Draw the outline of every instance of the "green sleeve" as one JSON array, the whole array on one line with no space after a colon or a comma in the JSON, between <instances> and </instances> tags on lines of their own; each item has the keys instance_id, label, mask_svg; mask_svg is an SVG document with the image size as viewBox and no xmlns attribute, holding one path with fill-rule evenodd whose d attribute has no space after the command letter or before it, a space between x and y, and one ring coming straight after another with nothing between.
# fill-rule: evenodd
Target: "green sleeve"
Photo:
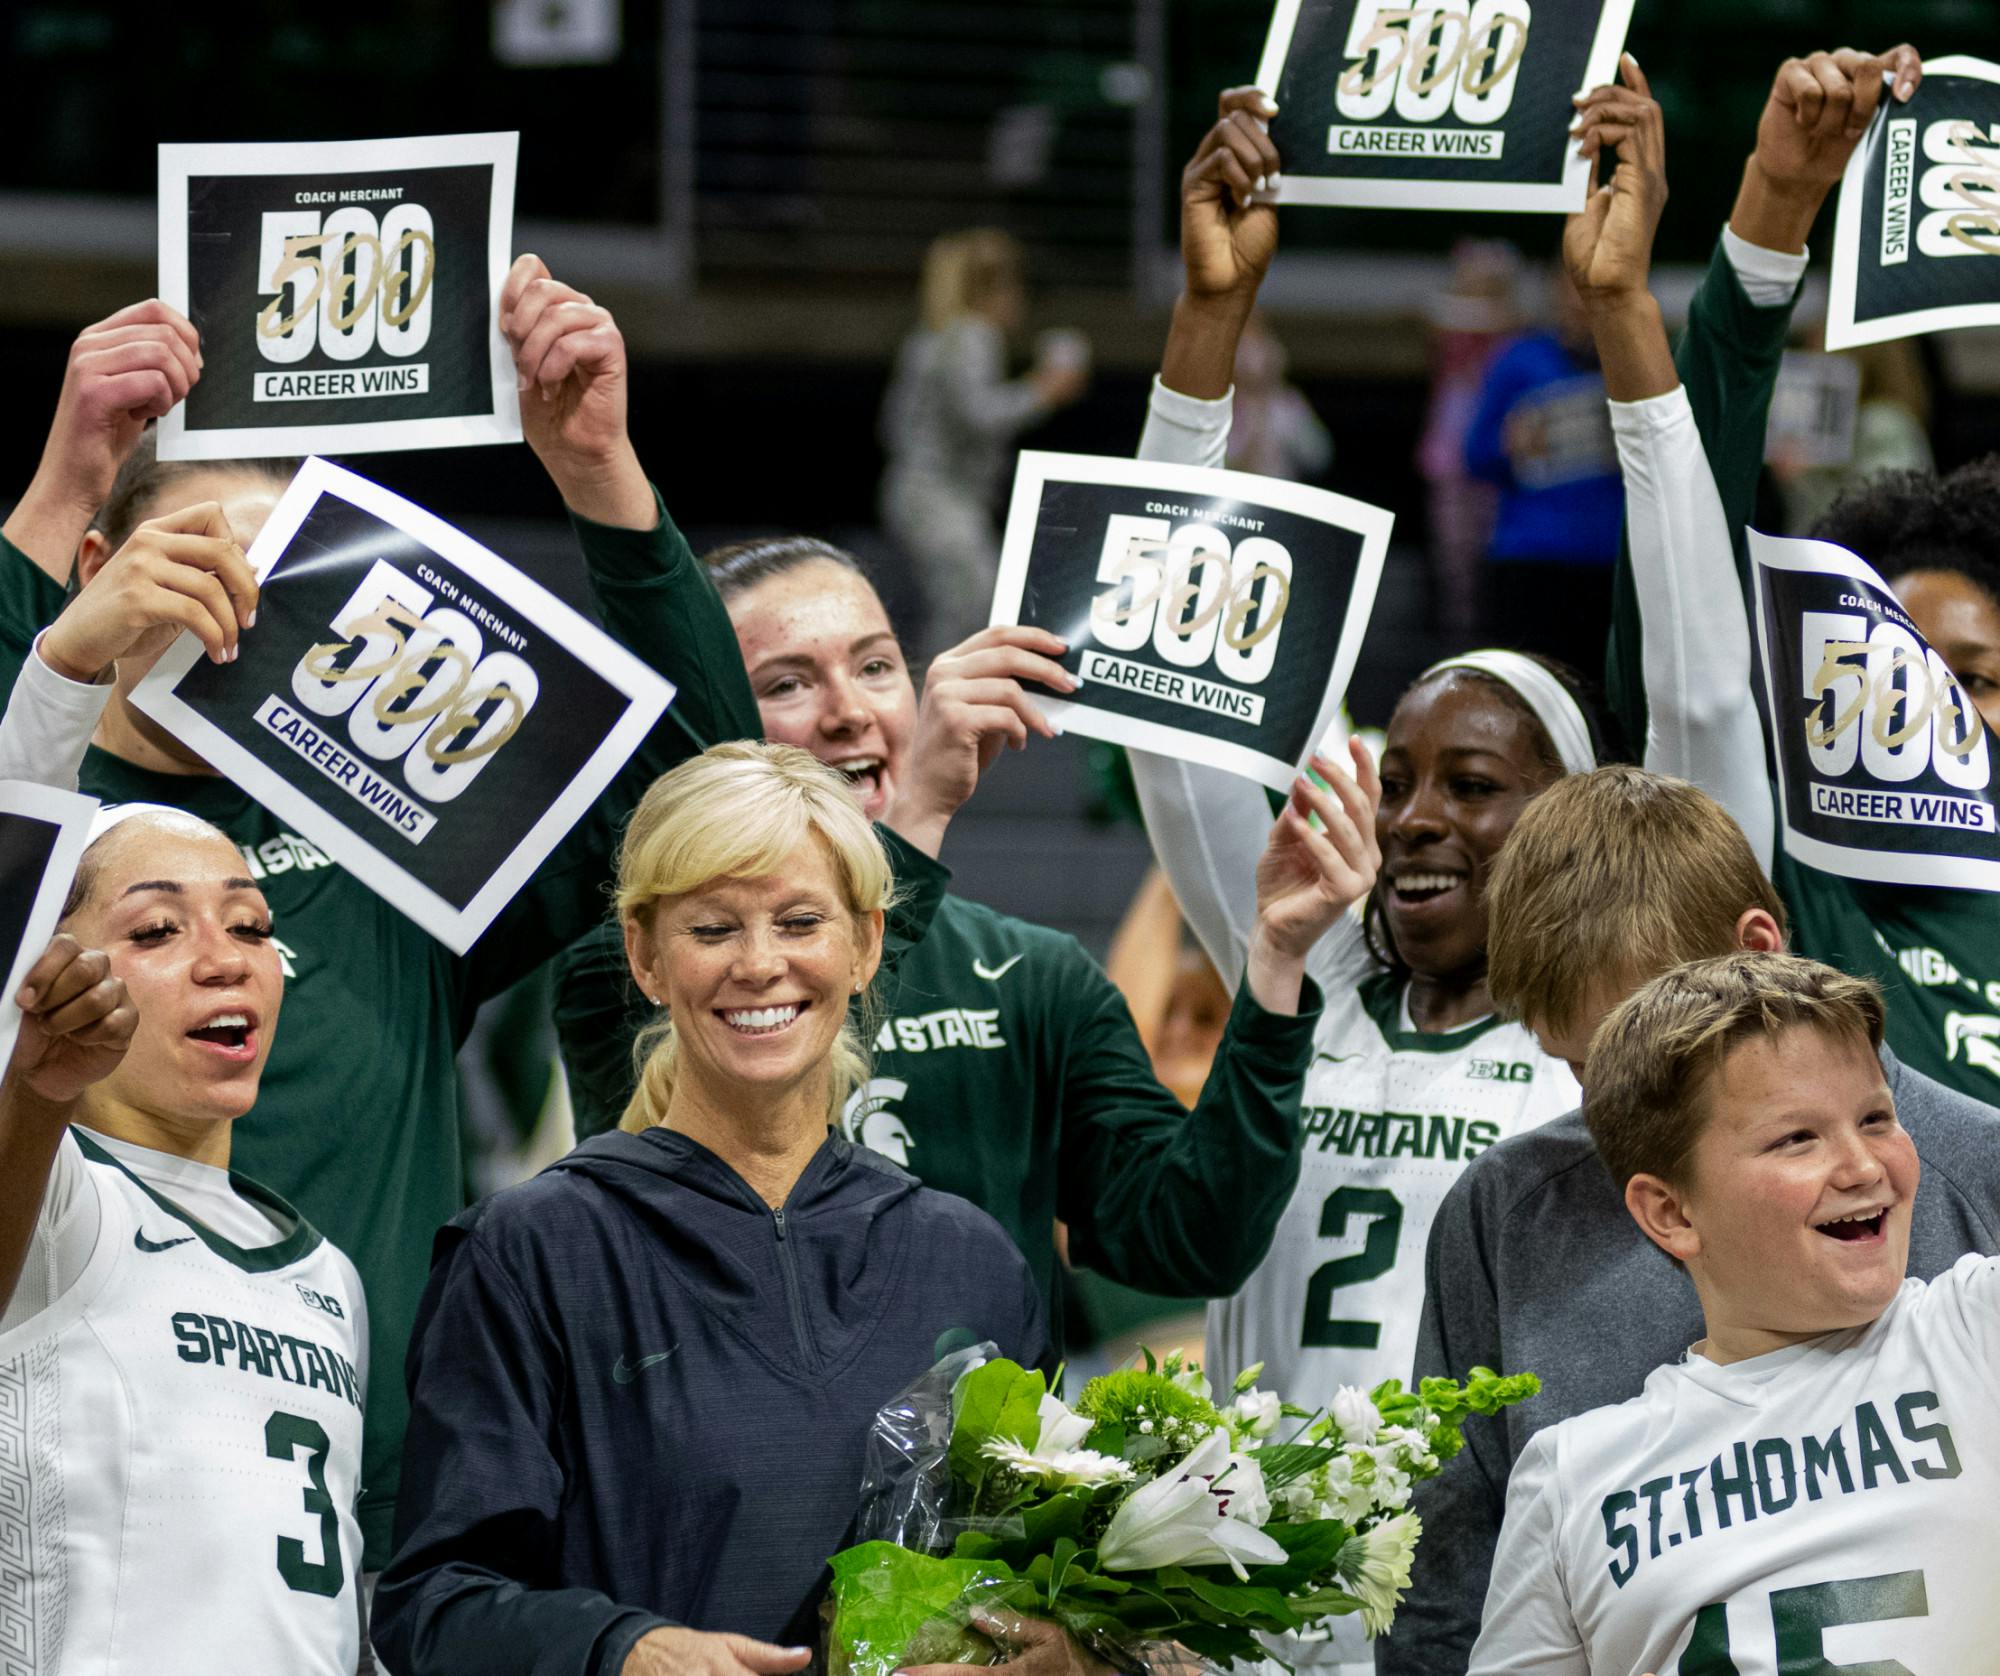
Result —
<instances>
[{"instance_id":1,"label":"green sleeve","mask_svg":"<svg viewBox=\"0 0 2000 1676\"><path fill-rule=\"evenodd\" d=\"M460 1030L467 1028L479 1002L505 989L597 924L605 914L616 844L633 807L655 779L711 742L705 730L740 696L714 674L717 618L733 659L736 645L728 620L703 571L654 490L659 522L646 532L617 528L571 516L604 630L677 686L674 701L590 810L562 841L469 953L462 966ZM753 729L756 711L738 659L734 665Z\"/></svg>"},{"instance_id":2,"label":"green sleeve","mask_svg":"<svg viewBox=\"0 0 2000 1676\"><path fill-rule=\"evenodd\" d=\"M635 1087L634 1044L639 1033L656 1014L630 977L620 926L606 919L566 949L556 962L554 1020L579 1141L616 1128ZM899 889L885 926L883 974L891 974L905 952L925 936L949 883L949 870L912 847L888 828L878 825Z\"/></svg>"},{"instance_id":3,"label":"green sleeve","mask_svg":"<svg viewBox=\"0 0 2000 1676\"><path fill-rule=\"evenodd\" d=\"M30 557L0 535L0 703L12 686L37 634L60 614L66 601L66 589L48 576Z\"/></svg>"},{"instance_id":4,"label":"green sleeve","mask_svg":"<svg viewBox=\"0 0 2000 1676\"><path fill-rule=\"evenodd\" d=\"M1721 496L1740 573L1747 577L1747 544L1743 532L1752 520L1763 462L1768 416L1796 301L1768 307L1752 305L1719 241L1693 303L1674 357ZM1613 620L1605 672L1607 697L1635 757L1643 751L1647 728L1640 613L1627 547L1622 549L1614 580Z\"/></svg>"},{"instance_id":5,"label":"green sleeve","mask_svg":"<svg viewBox=\"0 0 2000 1676\"><path fill-rule=\"evenodd\" d=\"M1209 1076L1194 1111L1188 1113L1155 1077L1124 999L1092 962L1073 994L1053 998L1078 1022L1062 1027L1056 1074L1062 1078L1058 1213L1069 1224L1072 1260L1133 1288L1180 1297L1219 1297L1239 1290L1264 1256L1299 1176L1303 1085L1323 1001L1307 979L1296 1017L1268 1013L1241 986Z\"/></svg>"}]
</instances>

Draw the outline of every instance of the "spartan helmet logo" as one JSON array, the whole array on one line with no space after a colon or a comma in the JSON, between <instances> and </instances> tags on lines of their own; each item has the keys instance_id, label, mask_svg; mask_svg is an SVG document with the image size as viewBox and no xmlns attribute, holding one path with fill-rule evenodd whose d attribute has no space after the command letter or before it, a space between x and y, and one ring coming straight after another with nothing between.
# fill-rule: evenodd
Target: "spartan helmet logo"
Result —
<instances>
[{"instance_id":1,"label":"spartan helmet logo","mask_svg":"<svg viewBox=\"0 0 2000 1676\"><path fill-rule=\"evenodd\" d=\"M900 1115L894 1110L893 1103L907 1095L907 1083L895 1078L874 1078L867 1082L851 1096L843 1111L842 1128L849 1139L903 1166L908 1166L911 1136Z\"/></svg>"},{"instance_id":2,"label":"spartan helmet logo","mask_svg":"<svg viewBox=\"0 0 2000 1676\"><path fill-rule=\"evenodd\" d=\"M2000 1078L2000 1018L1992 1015L1967 1015L1954 1011L1947 1014L1945 1028L1949 1060L1956 1061L1962 1051L1967 1062Z\"/></svg>"}]
</instances>

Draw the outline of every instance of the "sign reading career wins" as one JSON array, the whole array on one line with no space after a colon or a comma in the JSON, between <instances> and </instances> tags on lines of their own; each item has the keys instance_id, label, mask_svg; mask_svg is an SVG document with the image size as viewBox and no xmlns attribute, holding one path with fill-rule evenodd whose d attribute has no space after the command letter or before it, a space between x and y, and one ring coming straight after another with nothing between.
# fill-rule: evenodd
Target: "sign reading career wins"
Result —
<instances>
[{"instance_id":1,"label":"sign reading career wins","mask_svg":"<svg viewBox=\"0 0 2000 1676\"><path fill-rule=\"evenodd\" d=\"M191 633L182 635L134 691L134 704L457 953L465 952L590 807L646 736L672 696L671 685L598 628L471 538L391 492L319 459L306 461L248 554L261 583L257 626L242 636L236 661L212 665Z\"/></svg>"},{"instance_id":2,"label":"sign reading career wins","mask_svg":"<svg viewBox=\"0 0 2000 1676\"><path fill-rule=\"evenodd\" d=\"M1826 335L1827 348L1835 350L1946 329L2000 324L2000 66L1962 55L1927 61L1923 81L1906 105L1884 97L1868 135L1850 158L1839 195Z\"/></svg>"},{"instance_id":3,"label":"sign reading career wins","mask_svg":"<svg viewBox=\"0 0 2000 1676\"><path fill-rule=\"evenodd\" d=\"M991 621L1043 627L1069 642L1062 664L1084 682L1072 696L1037 700L1066 731L1230 770L1282 792L1334 723L1363 639L1393 524L1390 512L1321 490L1237 472L1121 459L1023 451L1014 485Z\"/></svg>"},{"instance_id":4,"label":"sign reading career wins","mask_svg":"<svg viewBox=\"0 0 2000 1676\"><path fill-rule=\"evenodd\" d=\"M1751 542L1758 642L1778 769L1777 783L1787 852L1805 864L1862 881L2000 890L2000 829L1993 800L1992 761L1986 727L1961 685L1879 577L1862 559L1831 543L1767 537L1752 531Z\"/></svg>"},{"instance_id":5,"label":"sign reading career wins","mask_svg":"<svg viewBox=\"0 0 2000 1676\"><path fill-rule=\"evenodd\" d=\"M497 328L497 299L510 260L517 134L498 133L366 142L160 146L159 267L161 297L187 314L203 336L204 376L159 423L159 457L184 460L441 447L521 440L512 358Z\"/></svg>"},{"instance_id":6,"label":"sign reading career wins","mask_svg":"<svg viewBox=\"0 0 2000 1676\"><path fill-rule=\"evenodd\" d=\"M1572 96L1613 79L1635 0L1277 0L1256 83L1280 108L1269 129L1284 164L1276 202L1397 208L1574 213L1584 208L1591 171L1571 140Z\"/></svg>"}]
</instances>

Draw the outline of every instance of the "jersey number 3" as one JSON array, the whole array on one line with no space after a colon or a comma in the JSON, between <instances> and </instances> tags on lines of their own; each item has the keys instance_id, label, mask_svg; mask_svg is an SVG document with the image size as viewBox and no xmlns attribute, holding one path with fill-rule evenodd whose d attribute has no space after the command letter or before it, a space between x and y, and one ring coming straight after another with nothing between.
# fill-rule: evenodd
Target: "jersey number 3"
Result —
<instances>
[{"instance_id":1,"label":"jersey number 3","mask_svg":"<svg viewBox=\"0 0 2000 1676\"><path fill-rule=\"evenodd\" d=\"M293 1462L300 1447L308 1451L305 1464L310 1485L301 1492L304 1511L319 1516L322 1559L308 1560L303 1540L280 1535L276 1544L276 1566L283 1580L292 1591L330 1597L339 1596L344 1583L338 1514L324 1476L330 1445L325 1429L313 1419L278 1410L268 1418L265 1428L266 1454L271 1458Z\"/></svg>"},{"instance_id":2,"label":"jersey number 3","mask_svg":"<svg viewBox=\"0 0 2000 1676\"><path fill-rule=\"evenodd\" d=\"M1350 1216L1372 1217L1362 1252L1323 1263L1309 1279L1300 1338L1303 1347L1377 1348L1380 1336L1379 1322L1337 1319L1332 1314L1333 1294L1342 1287L1357 1285L1380 1277L1394 1267L1402 1228L1403 1207L1394 1194L1384 1189L1343 1186L1331 1193L1323 1204L1319 1230L1321 1238L1341 1238L1347 1234Z\"/></svg>"}]
</instances>

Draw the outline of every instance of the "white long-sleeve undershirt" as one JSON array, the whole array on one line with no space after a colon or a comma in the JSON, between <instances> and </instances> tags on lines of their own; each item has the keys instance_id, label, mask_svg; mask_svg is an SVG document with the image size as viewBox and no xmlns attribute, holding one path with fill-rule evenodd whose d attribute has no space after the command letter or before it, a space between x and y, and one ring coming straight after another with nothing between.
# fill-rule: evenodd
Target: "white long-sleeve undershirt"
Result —
<instances>
[{"instance_id":1,"label":"white long-sleeve undershirt","mask_svg":"<svg viewBox=\"0 0 2000 1676\"><path fill-rule=\"evenodd\" d=\"M1770 869L1775 826L1762 725L1754 696L1751 627L1733 554L1729 525L1684 387L1640 402L1609 404L1625 486L1630 561L1641 613L1643 674L1649 719L1643 757L1646 768L1689 780L1713 795L1742 827L1762 868Z\"/></svg>"},{"instance_id":2,"label":"white long-sleeve undershirt","mask_svg":"<svg viewBox=\"0 0 2000 1676\"><path fill-rule=\"evenodd\" d=\"M1216 968L1233 987L1243 973L1257 916L1255 873L1274 819L1262 785L1230 772L1134 749L1129 752L1139 800L1152 845L1186 920ZM1138 458L1165 463L1222 467L1227 446L1232 408L1231 396L1208 402L1168 389L1155 378ZM1307 961L1308 972L1325 994L1352 987L1372 966L1356 919L1346 914L1315 946Z\"/></svg>"}]
</instances>

